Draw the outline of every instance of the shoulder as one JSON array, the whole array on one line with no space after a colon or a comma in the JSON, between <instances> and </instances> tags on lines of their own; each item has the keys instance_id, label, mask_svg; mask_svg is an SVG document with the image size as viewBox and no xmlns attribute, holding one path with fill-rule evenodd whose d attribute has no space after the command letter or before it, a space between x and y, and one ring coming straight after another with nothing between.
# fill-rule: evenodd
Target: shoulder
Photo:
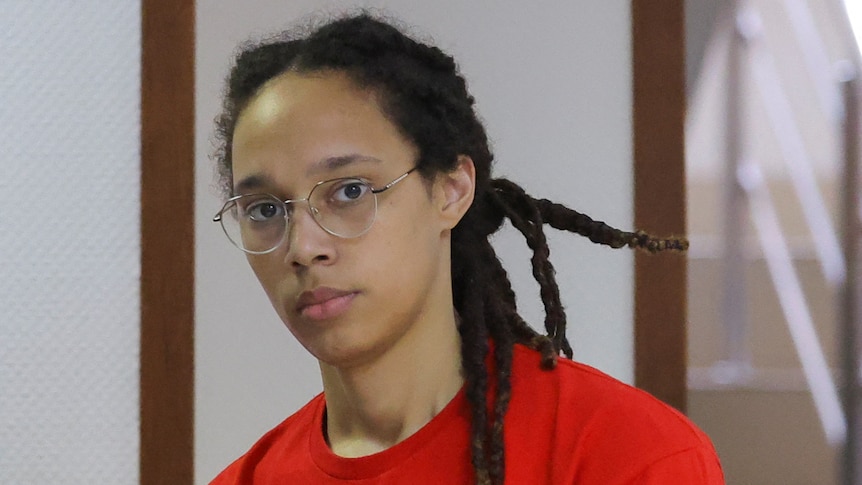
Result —
<instances>
[{"instance_id":1,"label":"shoulder","mask_svg":"<svg viewBox=\"0 0 862 485\"><path fill-rule=\"evenodd\" d=\"M265 434L244 454L233 462L212 481L209 485L225 485L237 483L251 483L249 480L254 473L265 470L274 457L284 461L286 457L295 456L307 449L307 430L313 426L324 405L323 394L319 394L300 409Z\"/></svg>"},{"instance_id":2,"label":"shoulder","mask_svg":"<svg viewBox=\"0 0 862 485\"><path fill-rule=\"evenodd\" d=\"M639 429L662 428L661 438L666 439L671 432L680 440L695 443L708 441L706 435L681 413L644 391L624 383L588 365L561 358L554 370L545 370L540 367L540 357L538 353L517 344L514 355L512 376L513 396L519 391L538 409L553 409L557 414L556 418L586 426L623 427L630 433Z\"/></svg>"},{"instance_id":3,"label":"shoulder","mask_svg":"<svg viewBox=\"0 0 862 485\"><path fill-rule=\"evenodd\" d=\"M577 476L589 483L586 477L602 477L594 483L624 483L615 480L624 476L637 477L657 467L676 467L681 474L693 455L710 470L720 470L715 452L708 437L684 415L646 392L626 384L592 367L562 358L554 370L541 370L539 353L516 345L512 373L512 399L507 420L507 432L512 429L518 440L531 441L529 435L540 429L547 441L549 434L554 446L548 450L549 458L566 465L555 471L562 474L557 478ZM614 477L608 476L608 470L613 470ZM540 446L534 438L532 446Z\"/></svg>"}]
</instances>

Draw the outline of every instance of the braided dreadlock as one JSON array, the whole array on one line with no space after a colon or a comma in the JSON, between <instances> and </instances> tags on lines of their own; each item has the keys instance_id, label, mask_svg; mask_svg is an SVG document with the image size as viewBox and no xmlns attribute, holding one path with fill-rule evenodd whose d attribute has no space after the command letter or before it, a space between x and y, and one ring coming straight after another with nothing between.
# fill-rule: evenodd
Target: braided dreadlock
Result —
<instances>
[{"instance_id":1,"label":"braided dreadlock","mask_svg":"<svg viewBox=\"0 0 862 485\"><path fill-rule=\"evenodd\" d=\"M215 154L224 194L232 192L232 138L238 117L253 96L268 81L287 71L302 72L338 71L346 74L358 87L375 92L387 117L419 150L418 170L426 179L455 169L459 155L470 156L476 168L475 202L452 232L451 268L454 306L460 318L462 364L467 397L472 411L471 452L477 485L504 483L504 419L511 395L510 376L514 343L519 343L541 352L543 368L552 369L560 352L571 359L573 350L566 336L566 321L543 227L545 223L559 230L575 232L597 243L616 248L627 246L652 252L687 249L687 241L678 238L659 239L642 232L624 232L552 201L534 199L512 181L490 178L493 158L484 128L474 112L474 101L453 59L437 48L414 41L392 25L363 12L330 22L307 34L287 32L265 42L245 46L238 55L229 76L221 114L216 120L219 145ZM488 239L507 219L524 237L532 252L531 263L545 309L545 334L538 333L519 316L509 278ZM493 388L491 415L489 420L488 389ZM485 364L490 353L493 360L492 372Z\"/></svg>"}]
</instances>

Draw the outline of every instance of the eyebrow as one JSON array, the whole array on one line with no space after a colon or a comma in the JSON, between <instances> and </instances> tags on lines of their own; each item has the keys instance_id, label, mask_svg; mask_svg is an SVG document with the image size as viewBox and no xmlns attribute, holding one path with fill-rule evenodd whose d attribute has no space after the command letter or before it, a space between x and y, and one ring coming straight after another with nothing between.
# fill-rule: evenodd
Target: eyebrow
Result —
<instances>
[{"instance_id":1,"label":"eyebrow","mask_svg":"<svg viewBox=\"0 0 862 485\"><path fill-rule=\"evenodd\" d=\"M358 154L350 154L346 155L329 157L319 160L311 165L305 173L309 176L330 172L352 164L366 162L381 163L380 159L374 157ZM253 174L244 178L234 185L234 194L244 193L264 187L270 187L275 185L273 181L269 176L262 174Z\"/></svg>"},{"instance_id":2,"label":"eyebrow","mask_svg":"<svg viewBox=\"0 0 862 485\"><path fill-rule=\"evenodd\" d=\"M332 171L355 163L366 162L372 162L379 163L382 161L374 157L358 154L348 154L350 155L337 156L325 158L316 162L310 166L306 173L309 176Z\"/></svg>"},{"instance_id":3,"label":"eyebrow","mask_svg":"<svg viewBox=\"0 0 862 485\"><path fill-rule=\"evenodd\" d=\"M234 190L233 188L234 195L251 192L266 186L273 186L271 179L268 176L255 174L244 178L239 182L234 184Z\"/></svg>"}]
</instances>

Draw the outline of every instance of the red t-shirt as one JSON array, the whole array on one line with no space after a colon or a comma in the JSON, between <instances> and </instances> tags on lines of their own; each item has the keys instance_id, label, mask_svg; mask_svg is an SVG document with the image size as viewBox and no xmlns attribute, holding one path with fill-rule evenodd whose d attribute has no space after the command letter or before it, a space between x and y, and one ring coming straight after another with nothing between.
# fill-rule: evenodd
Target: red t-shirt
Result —
<instances>
[{"instance_id":1,"label":"red t-shirt","mask_svg":"<svg viewBox=\"0 0 862 485\"><path fill-rule=\"evenodd\" d=\"M724 484L723 476L718 459L708 437L681 414L645 392L626 385L591 367L563 359L553 371L541 370L539 353L516 344L513 361L511 402L505 420L506 483L515 485L546 484L613 485ZM463 388L444 409L427 424L407 439L384 451L361 458L341 458L328 449L322 432L325 401L321 394L264 436L246 453L220 474L210 485L327 484L375 485L380 484L473 484L474 480L469 443L470 410Z\"/></svg>"}]
</instances>

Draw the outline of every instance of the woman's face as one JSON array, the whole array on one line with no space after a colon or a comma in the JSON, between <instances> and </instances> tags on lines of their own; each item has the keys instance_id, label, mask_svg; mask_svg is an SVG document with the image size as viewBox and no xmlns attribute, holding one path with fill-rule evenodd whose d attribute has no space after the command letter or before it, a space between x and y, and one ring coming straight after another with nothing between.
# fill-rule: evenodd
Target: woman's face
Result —
<instances>
[{"instance_id":1,"label":"woman's face","mask_svg":"<svg viewBox=\"0 0 862 485\"><path fill-rule=\"evenodd\" d=\"M317 224L304 203L294 205L286 241L270 254L247 256L252 267L278 314L299 342L319 360L339 368L360 365L387 350L439 312L440 294L450 288L448 232L453 224L439 211L446 193L440 182L426 183L416 171L379 196L376 218L370 229L360 237L345 239L329 234ZM360 177L377 189L413 168L419 152L381 112L373 94L356 88L346 76L336 73L301 74L287 73L267 83L239 116L233 140L233 176L235 193L270 193L283 200L305 198L317 182L342 177Z\"/></svg>"}]
</instances>

